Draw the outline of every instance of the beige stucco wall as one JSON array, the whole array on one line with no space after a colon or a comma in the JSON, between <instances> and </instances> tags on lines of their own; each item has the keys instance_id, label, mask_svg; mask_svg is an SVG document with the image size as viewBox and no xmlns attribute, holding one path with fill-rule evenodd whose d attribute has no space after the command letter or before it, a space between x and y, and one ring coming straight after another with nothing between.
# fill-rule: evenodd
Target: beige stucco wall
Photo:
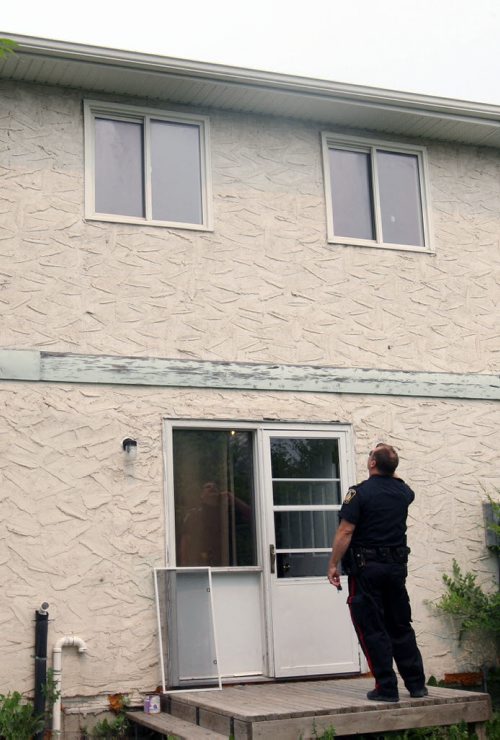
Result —
<instances>
[{"instance_id":1,"label":"beige stucco wall","mask_svg":"<svg viewBox=\"0 0 500 740\"><path fill-rule=\"evenodd\" d=\"M497 319L500 218L500 154L493 150L428 143L436 255L327 245L319 125L210 111L215 227L211 233L83 221L83 130L82 93L1 83L0 138L0 345L4 347L107 354L464 372L493 372L499 368ZM64 694L71 696L150 690L159 682L151 568L164 562L162 418L336 420L353 425L359 479L363 477L366 450L381 438L391 439L402 451L401 473L415 488L418 498L411 511L410 539L413 552L410 581L417 631L429 673L441 675L474 659L458 649L448 625L435 617L423 601L441 593L441 573L450 569L453 556L488 583L496 569L484 546L480 502L499 485L495 465L500 440L497 406L490 402L302 394L69 386L5 382L0 387L0 503L0 581L4 600L0 612L0 690L31 688L33 678L33 611L44 599L50 603L50 639L75 632L89 642L88 656L64 656ZM126 466L119 443L129 434L140 440L135 464Z\"/></svg>"},{"instance_id":2,"label":"beige stucco wall","mask_svg":"<svg viewBox=\"0 0 500 740\"><path fill-rule=\"evenodd\" d=\"M279 393L200 391L4 383L0 395L0 416L2 420L0 559L0 581L2 585L0 687L30 689L33 681L33 612L44 599L50 603L49 646L61 635L76 633L88 642L89 652L81 659L70 649L64 656L64 696L97 696L112 692L137 692L154 689L160 678L151 567L164 564L164 531L162 417L259 420L265 417L314 422L336 419L353 425L358 479L364 478L367 449L379 439L396 439L402 455L400 473L418 493L409 519L409 541L413 551L409 579L417 634L425 657L427 673L438 675L475 664L476 657L458 649L456 638L448 623L435 616L425 602L442 593L441 574L450 571L453 558L479 574L480 582L491 583L496 566L484 547L481 501L499 485L497 463L500 435L495 405L489 402L400 399L389 403L382 397L369 397ZM138 457L128 464L120 443L129 434L139 439Z\"/></svg>"},{"instance_id":3,"label":"beige stucco wall","mask_svg":"<svg viewBox=\"0 0 500 740\"><path fill-rule=\"evenodd\" d=\"M415 370L488 372L498 368L498 337L494 322L498 296L500 216L500 153L492 149L428 143L436 255L327 245L319 124L202 110L210 116L215 226L213 233L83 221L83 93L1 83L0 140L1 286L3 347L221 360L322 364Z\"/></svg>"}]
</instances>

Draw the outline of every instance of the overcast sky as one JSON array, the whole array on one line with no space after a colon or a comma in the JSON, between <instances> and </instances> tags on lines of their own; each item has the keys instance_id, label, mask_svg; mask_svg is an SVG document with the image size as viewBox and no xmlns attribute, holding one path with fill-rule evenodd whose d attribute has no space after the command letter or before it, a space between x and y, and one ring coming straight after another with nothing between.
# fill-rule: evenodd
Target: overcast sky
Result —
<instances>
[{"instance_id":1,"label":"overcast sky","mask_svg":"<svg viewBox=\"0 0 500 740\"><path fill-rule=\"evenodd\" d=\"M67 0L11 0L4 3L0 14L1 32L62 40L284 73L500 105L500 1L496 0L89 0L75 4Z\"/></svg>"}]
</instances>

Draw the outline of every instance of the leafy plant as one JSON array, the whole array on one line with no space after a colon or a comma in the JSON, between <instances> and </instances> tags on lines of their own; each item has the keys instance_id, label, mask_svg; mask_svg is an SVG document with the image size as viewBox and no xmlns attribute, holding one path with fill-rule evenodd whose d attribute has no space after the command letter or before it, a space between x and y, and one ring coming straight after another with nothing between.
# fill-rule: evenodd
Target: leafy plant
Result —
<instances>
[{"instance_id":1,"label":"leafy plant","mask_svg":"<svg viewBox=\"0 0 500 740\"><path fill-rule=\"evenodd\" d=\"M0 738L4 738L7 740L28 740L35 734L42 731L44 727L44 715L38 716L34 715L34 710L32 704L25 701L21 693L15 691L6 695L0 694Z\"/></svg>"},{"instance_id":2,"label":"leafy plant","mask_svg":"<svg viewBox=\"0 0 500 740\"><path fill-rule=\"evenodd\" d=\"M0 59L14 52L14 50L17 46L16 42L6 38L0 38Z\"/></svg>"},{"instance_id":3,"label":"leafy plant","mask_svg":"<svg viewBox=\"0 0 500 740\"><path fill-rule=\"evenodd\" d=\"M500 640L500 592L485 593L476 581L476 575L470 572L462 573L457 561L453 560L452 575L443 574L443 581L447 589L445 593L436 604L437 608L458 619L459 625L459 641L463 638L464 633L471 631L477 631L488 634L496 641L497 653Z\"/></svg>"},{"instance_id":4,"label":"leafy plant","mask_svg":"<svg viewBox=\"0 0 500 740\"><path fill-rule=\"evenodd\" d=\"M109 706L112 712L116 714L115 718L111 720L105 718L97 723L90 731L86 728L83 728L82 733L84 738L128 738L129 722L125 715L128 704L128 698L122 694L113 694L108 697Z\"/></svg>"},{"instance_id":5,"label":"leafy plant","mask_svg":"<svg viewBox=\"0 0 500 740\"><path fill-rule=\"evenodd\" d=\"M124 715L119 715L110 721L106 718L97 723L91 731L90 733L90 737L95 738L127 738L128 722Z\"/></svg>"},{"instance_id":6,"label":"leafy plant","mask_svg":"<svg viewBox=\"0 0 500 740\"><path fill-rule=\"evenodd\" d=\"M47 707L46 714L46 726L50 726L50 718L51 720L54 705L62 693L56 687L56 683L54 677L54 672L53 668L49 668L47 672L46 682L42 686L42 691L45 697Z\"/></svg>"},{"instance_id":7,"label":"leafy plant","mask_svg":"<svg viewBox=\"0 0 500 740\"><path fill-rule=\"evenodd\" d=\"M312 737L318 740L333 740L336 736L335 730L333 726L328 726L320 736L318 733L315 721L313 719L313 732Z\"/></svg>"}]
</instances>

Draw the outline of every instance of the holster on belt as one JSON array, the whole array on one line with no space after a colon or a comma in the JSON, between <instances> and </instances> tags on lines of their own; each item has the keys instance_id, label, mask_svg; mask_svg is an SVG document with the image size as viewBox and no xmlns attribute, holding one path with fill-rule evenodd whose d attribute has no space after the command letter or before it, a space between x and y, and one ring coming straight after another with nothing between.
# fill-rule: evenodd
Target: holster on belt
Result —
<instances>
[{"instance_id":1,"label":"holster on belt","mask_svg":"<svg viewBox=\"0 0 500 740\"><path fill-rule=\"evenodd\" d=\"M363 553L362 548L349 548L342 559L342 568L344 573L351 576L357 575L362 571L366 564L366 561Z\"/></svg>"}]
</instances>

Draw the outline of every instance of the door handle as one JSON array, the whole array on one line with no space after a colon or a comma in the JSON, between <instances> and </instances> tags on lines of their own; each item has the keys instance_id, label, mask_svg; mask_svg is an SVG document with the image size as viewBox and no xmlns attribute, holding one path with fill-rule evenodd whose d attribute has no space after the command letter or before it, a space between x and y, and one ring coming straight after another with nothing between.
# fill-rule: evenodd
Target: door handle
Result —
<instances>
[{"instance_id":1,"label":"door handle","mask_svg":"<svg viewBox=\"0 0 500 740\"><path fill-rule=\"evenodd\" d=\"M275 572L275 567L276 557L275 546L271 543L269 547L270 561L270 571L273 575Z\"/></svg>"}]
</instances>

